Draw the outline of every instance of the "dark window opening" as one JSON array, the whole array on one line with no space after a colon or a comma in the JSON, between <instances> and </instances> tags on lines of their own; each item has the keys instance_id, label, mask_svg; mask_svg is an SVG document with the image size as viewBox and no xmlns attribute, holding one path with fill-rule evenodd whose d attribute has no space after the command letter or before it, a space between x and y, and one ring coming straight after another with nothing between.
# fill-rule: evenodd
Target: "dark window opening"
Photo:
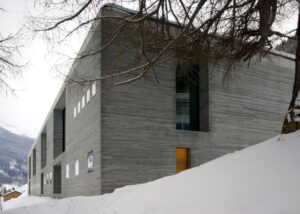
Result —
<instances>
[{"instance_id":1,"label":"dark window opening","mask_svg":"<svg viewBox=\"0 0 300 214\"><path fill-rule=\"evenodd\" d=\"M177 69L176 78L176 129L188 130L199 131L199 71L199 67L195 66L186 68L184 68L182 66Z\"/></svg>"},{"instance_id":2,"label":"dark window opening","mask_svg":"<svg viewBox=\"0 0 300 214\"><path fill-rule=\"evenodd\" d=\"M61 166L59 163L58 165L54 165L53 170L53 193L61 193Z\"/></svg>"},{"instance_id":3,"label":"dark window opening","mask_svg":"<svg viewBox=\"0 0 300 214\"><path fill-rule=\"evenodd\" d=\"M32 194L31 193L31 184L32 183L28 182L28 195Z\"/></svg>"},{"instance_id":4,"label":"dark window opening","mask_svg":"<svg viewBox=\"0 0 300 214\"><path fill-rule=\"evenodd\" d=\"M28 174L30 175L28 175L30 180L31 176L31 156L29 156L28 165L29 169Z\"/></svg>"},{"instance_id":5,"label":"dark window opening","mask_svg":"<svg viewBox=\"0 0 300 214\"><path fill-rule=\"evenodd\" d=\"M53 151L53 155L54 159L58 156L65 151L65 110L61 110L55 109L54 112L54 139L53 143L54 143Z\"/></svg>"},{"instance_id":6,"label":"dark window opening","mask_svg":"<svg viewBox=\"0 0 300 214\"><path fill-rule=\"evenodd\" d=\"M66 110L64 107L62 114L63 112L63 117L62 115L63 119L63 128L62 126L63 130L63 138L62 136L63 140L62 147L62 152L66 151L65 150L65 143L66 139L65 141L66 132L65 134L66 130Z\"/></svg>"},{"instance_id":7,"label":"dark window opening","mask_svg":"<svg viewBox=\"0 0 300 214\"><path fill-rule=\"evenodd\" d=\"M41 173L41 177L40 186L40 190L41 194L44 194L44 175L45 174Z\"/></svg>"},{"instance_id":8,"label":"dark window opening","mask_svg":"<svg viewBox=\"0 0 300 214\"><path fill-rule=\"evenodd\" d=\"M206 67L202 67L197 65L193 66L186 63L182 63L177 67L176 74L176 129L184 130L201 131L208 131L208 71Z\"/></svg>"},{"instance_id":9,"label":"dark window opening","mask_svg":"<svg viewBox=\"0 0 300 214\"><path fill-rule=\"evenodd\" d=\"M46 133L42 133L41 136L41 169L45 167L47 164L47 137Z\"/></svg>"},{"instance_id":10,"label":"dark window opening","mask_svg":"<svg viewBox=\"0 0 300 214\"><path fill-rule=\"evenodd\" d=\"M58 101L53 112L53 157L54 159L64 152L66 148L65 138L66 134L66 106L65 102L66 98L66 92L64 91Z\"/></svg>"},{"instance_id":11,"label":"dark window opening","mask_svg":"<svg viewBox=\"0 0 300 214\"><path fill-rule=\"evenodd\" d=\"M37 174L36 173L36 149L33 149L33 175Z\"/></svg>"}]
</instances>

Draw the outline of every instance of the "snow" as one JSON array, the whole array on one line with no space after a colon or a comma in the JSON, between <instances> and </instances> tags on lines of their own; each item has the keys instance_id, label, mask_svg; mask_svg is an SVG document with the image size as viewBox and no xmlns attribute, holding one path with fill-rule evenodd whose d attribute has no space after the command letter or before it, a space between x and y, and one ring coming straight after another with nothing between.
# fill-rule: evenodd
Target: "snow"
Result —
<instances>
[{"instance_id":1,"label":"snow","mask_svg":"<svg viewBox=\"0 0 300 214\"><path fill-rule=\"evenodd\" d=\"M264 142L237 152L223 156L210 162L175 175L167 177L143 184L123 187L110 194L106 194L99 196L82 197L82 196L63 199L52 199L45 197L24 196L4 203L4 214L41 214L48 214L52 213L59 214L67 213L78 214L105 214L184 214L197 214L201 213L210 214L262 214L277 214L281 213L298 214L300 209L300 154L300 131L291 134L278 136Z\"/></svg>"}]
</instances>

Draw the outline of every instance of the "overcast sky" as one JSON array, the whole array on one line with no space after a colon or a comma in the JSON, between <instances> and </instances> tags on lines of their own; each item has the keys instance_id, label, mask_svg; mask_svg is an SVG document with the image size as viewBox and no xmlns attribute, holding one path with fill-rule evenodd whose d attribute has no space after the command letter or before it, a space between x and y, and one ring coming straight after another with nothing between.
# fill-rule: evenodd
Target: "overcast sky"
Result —
<instances>
[{"instance_id":1,"label":"overcast sky","mask_svg":"<svg viewBox=\"0 0 300 214\"><path fill-rule=\"evenodd\" d=\"M35 138L40 129L49 111L62 84L62 77L52 69L55 62L55 57L51 55L47 52L47 44L42 39L29 40L21 51L22 61L29 63L21 79L14 81L14 86L18 89L15 95L8 95L0 94L0 126L15 132L24 134ZM26 4L26 0L0 0L1 4L1 7L5 9L5 12L0 14L0 25L1 33L13 32L17 31L29 10L29 6ZM82 42L80 40L74 48L75 50L79 48Z\"/></svg>"}]
</instances>

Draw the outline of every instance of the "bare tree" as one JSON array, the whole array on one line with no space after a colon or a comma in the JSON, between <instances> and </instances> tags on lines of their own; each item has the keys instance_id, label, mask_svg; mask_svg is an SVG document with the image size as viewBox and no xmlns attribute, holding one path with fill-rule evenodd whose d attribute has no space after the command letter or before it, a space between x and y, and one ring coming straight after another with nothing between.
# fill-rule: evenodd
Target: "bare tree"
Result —
<instances>
[{"instance_id":1,"label":"bare tree","mask_svg":"<svg viewBox=\"0 0 300 214\"><path fill-rule=\"evenodd\" d=\"M12 85L12 80L20 76L25 67L26 63L20 63L20 61L22 61L17 58L20 57L20 52L19 50L22 45L21 46L20 38L22 30L21 28L18 32L14 33L6 34L2 32L1 34L0 32L0 92L8 94L9 93L14 93L15 89ZM0 13L6 13L5 9L4 9L0 7Z\"/></svg>"},{"instance_id":2,"label":"bare tree","mask_svg":"<svg viewBox=\"0 0 300 214\"><path fill-rule=\"evenodd\" d=\"M3 92L7 94L9 93L13 93L14 92L14 88L11 83L11 79L12 80L20 76L26 64L22 64L17 61L20 61L16 59L19 54L19 51L20 45L18 37L18 33L14 34L11 34L7 36L2 36L4 35L0 34L0 92Z\"/></svg>"},{"instance_id":3,"label":"bare tree","mask_svg":"<svg viewBox=\"0 0 300 214\"><path fill-rule=\"evenodd\" d=\"M126 15L114 17L98 16L99 8L106 2L102 0L68 0L64 1L42 0L36 0L37 4L47 9L43 16L31 16L30 23L36 32L41 32L48 39L62 42L76 32L100 19L118 20L119 27L108 42L95 50L78 55L77 60L99 53L115 42L121 33L127 29L134 29L138 36L134 44L139 50L139 54L130 66L113 74L90 80L72 80L82 83L110 78L134 72L134 77L122 81L115 84L126 84L139 79L146 75L162 57L170 53L183 60L195 63L200 61L204 58L212 64L217 64L221 62L226 62L228 72L238 63L242 61L248 61L255 56L265 56L276 44L280 40L284 38L294 39L295 30L299 39L299 27L288 31L276 30L278 23L288 19L289 15L299 11L299 0L175 0L151 0L125 1L129 4L135 7L136 11L129 11ZM295 130L287 125L291 122L287 118L293 118L294 113L295 99L297 98L300 85L300 70L299 63L300 57L299 40L297 46L295 74L295 79L292 97L287 115L281 132L285 133ZM122 4L124 1L114 1Z\"/></svg>"}]
</instances>

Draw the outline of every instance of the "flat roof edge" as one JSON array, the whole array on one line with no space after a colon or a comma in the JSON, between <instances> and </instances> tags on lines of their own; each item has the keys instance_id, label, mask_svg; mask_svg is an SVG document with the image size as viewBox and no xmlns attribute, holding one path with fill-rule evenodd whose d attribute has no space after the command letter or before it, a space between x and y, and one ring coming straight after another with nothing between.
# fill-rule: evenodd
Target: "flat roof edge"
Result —
<instances>
[{"instance_id":1,"label":"flat roof edge","mask_svg":"<svg viewBox=\"0 0 300 214\"><path fill-rule=\"evenodd\" d=\"M283 57L284 58L289 59L294 61L296 58L297 57L293 54L288 53L283 51L281 51L274 49L272 49L268 52L271 54Z\"/></svg>"}]
</instances>

